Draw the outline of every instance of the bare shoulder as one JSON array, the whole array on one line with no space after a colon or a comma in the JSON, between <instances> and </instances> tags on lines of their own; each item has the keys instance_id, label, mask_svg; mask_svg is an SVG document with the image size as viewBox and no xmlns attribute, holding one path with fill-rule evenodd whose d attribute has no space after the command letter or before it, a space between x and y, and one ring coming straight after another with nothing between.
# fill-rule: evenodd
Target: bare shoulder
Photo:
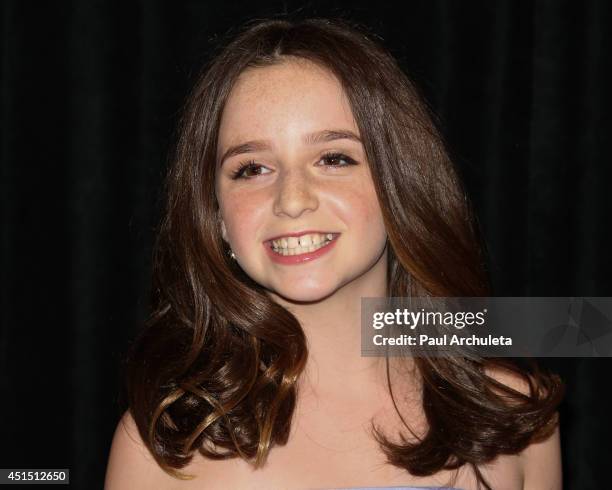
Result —
<instances>
[{"instance_id":1,"label":"bare shoulder","mask_svg":"<svg viewBox=\"0 0 612 490\"><path fill-rule=\"evenodd\" d=\"M561 490L562 486L562 472L560 438L559 427L557 426L554 431L547 439L530 445L520 455L523 464L524 478L524 490L534 490L538 489L551 490Z\"/></svg>"},{"instance_id":2,"label":"bare shoulder","mask_svg":"<svg viewBox=\"0 0 612 490\"><path fill-rule=\"evenodd\" d=\"M169 488L171 484L171 477L160 468L144 444L140 436L136 425L130 413L127 410L118 423L113 438L106 471L104 490L120 490L127 489L136 490Z\"/></svg>"},{"instance_id":3,"label":"bare shoulder","mask_svg":"<svg viewBox=\"0 0 612 490\"><path fill-rule=\"evenodd\" d=\"M527 395L530 393L530 389L528 381L523 377L509 369L498 366L493 367L488 365L485 369L486 374L502 384L508 387Z\"/></svg>"},{"instance_id":4,"label":"bare shoulder","mask_svg":"<svg viewBox=\"0 0 612 490\"><path fill-rule=\"evenodd\" d=\"M560 436L558 423L553 432L545 439L531 444L518 455L524 478L523 490L562 490L562 470ZM507 369L487 369L487 373L497 381L511 388L524 394L529 394L530 390L528 382L521 376ZM557 421L559 416L556 412L555 417Z\"/></svg>"}]
</instances>

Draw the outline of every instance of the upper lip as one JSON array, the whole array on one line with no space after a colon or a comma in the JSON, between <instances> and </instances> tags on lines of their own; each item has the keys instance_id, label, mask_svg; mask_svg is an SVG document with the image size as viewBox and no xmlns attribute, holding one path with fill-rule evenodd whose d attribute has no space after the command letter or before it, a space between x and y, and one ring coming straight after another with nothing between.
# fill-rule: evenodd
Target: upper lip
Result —
<instances>
[{"instance_id":1,"label":"upper lip","mask_svg":"<svg viewBox=\"0 0 612 490\"><path fill-rule=\"evenodd\" d=\"M331 233L335 235L336 233L328 231L312 230L304 230L302 231L294 232L290 232L275 236L267 239L266 242L270 242L282 238L292 237L296 237L307 234L327 234Z\"/></svg>"}]
</instances>

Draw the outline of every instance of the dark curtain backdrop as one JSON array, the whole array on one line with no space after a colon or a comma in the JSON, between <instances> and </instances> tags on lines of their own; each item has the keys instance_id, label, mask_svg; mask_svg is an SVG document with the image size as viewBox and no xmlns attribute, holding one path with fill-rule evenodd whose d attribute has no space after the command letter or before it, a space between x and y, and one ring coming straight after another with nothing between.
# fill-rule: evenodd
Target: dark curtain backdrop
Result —
<instances>
[{"instance_id":1,"label":"dark curtain backdrop","mask_svg":"<svg viewBox=\"0 0 612 490\"><path fill-rule=\"evenodd\" d=\"M441 120L442 128L472 196L485 234L497 296L612 296L612 197L610 93L611 6L609 2L513 1L301 2L127 2L73 1L34 2L18 0L1 2L1 284L0 378L1 382L1 467L71 468L72 488L101 488L112 434L120 415L120 359L147 312L151 247L160 211L160 191L180 106L215 41L246 19L284 12L300 16L343 15L364 23L379 34L420 86ZM557 370L567 382L567 396L561 411L565 489L608 489L612 432L611 359L547 359L544 364Z\"/></svg>"}]
</instances>

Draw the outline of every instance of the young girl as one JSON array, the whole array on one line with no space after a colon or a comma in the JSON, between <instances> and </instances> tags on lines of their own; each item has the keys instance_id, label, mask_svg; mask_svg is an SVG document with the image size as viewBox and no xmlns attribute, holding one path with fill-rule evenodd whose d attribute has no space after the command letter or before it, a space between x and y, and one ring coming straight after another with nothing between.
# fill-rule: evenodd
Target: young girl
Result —
<instances>
[{"instance_id":1,"label":"young girl","mask_svg":"<svg viewBox=\"0 0 612 490\"><path fill-rule=\"evenodd\" d=\"M155 247L154 274L155 308L148 325L131 348L127 376L128 409L115 432L106 478L106 489L231 489L414 488L561 489L561 472L556 410L563 390L559 378L500 359L469 359L458 357L373 358L360 356L360 298L395 296L486 296L490 292L473 218L459 179L422 99L392 57L365 30L342 21L312 19L303 21L267 20L251 23L215 57L196 84L185 108L175 159L167 181L167 208Z\"/></svg>"}]
</instances>

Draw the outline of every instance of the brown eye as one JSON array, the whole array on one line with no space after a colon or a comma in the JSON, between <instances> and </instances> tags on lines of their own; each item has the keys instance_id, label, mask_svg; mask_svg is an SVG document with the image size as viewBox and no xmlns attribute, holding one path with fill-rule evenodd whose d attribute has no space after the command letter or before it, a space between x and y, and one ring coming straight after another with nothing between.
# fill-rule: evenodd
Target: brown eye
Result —
<instances>
[{"instance_id":1,"label":"brown eye","mask_svg":"<svg viewBox=\"0 0 612 490\"><path fill-rule=\"evenodd\" d=\"M357 163L355 160L342 153L328 153L324 155L321 160L332 163L324 166L331 167L343 167L351 165L356 165Z\"/></svg>"},{"instance_id":2,"label":"brown eye","mask_svg":"<svg viewBox=\"0 0 612 490\"><path fill-rule=\"evenodd\" d=\"M256 171L261 169L266 168L258 164L253 161L249 161L241 164L237 170L232 173L232 179L236 180L241 178L246 179L255 177L262 174ZM249 175L247 174L251 171L255 173Z\"/></svg>"}]
</instances>

